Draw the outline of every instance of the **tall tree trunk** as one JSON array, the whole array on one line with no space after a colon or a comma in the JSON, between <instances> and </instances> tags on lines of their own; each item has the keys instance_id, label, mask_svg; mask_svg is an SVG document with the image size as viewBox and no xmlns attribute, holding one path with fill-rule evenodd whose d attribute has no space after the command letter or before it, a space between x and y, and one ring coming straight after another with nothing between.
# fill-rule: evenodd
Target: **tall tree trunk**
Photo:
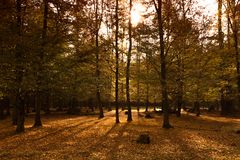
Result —
<instances>
[{"instance_id":1,"label":"tall tree trunk","mask_svg":"<svg viewBox=\"0 0 240 160\"><path fill-rule=\"evenodd\" d=\"M162 127L167 129L173 127L170 125L169 118L169 105L168 98L167 81L166 62L164 50L165 50L164 41L164 33L163 26L162 9L162 0L157 0L157 5L155 1L156 0L154 0L155 8L157 12L158 20L158 27L160 43L160 62L161 66L160 71L161 69L161 75L160 80L161 78L162 93L163 117L163 125Z\"/></svg>"},{"instance_id":2,"label":"tall tree trunk","mask_svg":"<svg viewBox=\"0 0 240 160\"><path fill-rule=\"evenodd\" d=\"M238 95L237 93L238 97L238 106L240 103L240 65L239 58L238 41L238 31L237 16L238 18L237 13L237 8L235 0L232 0L230 5L232 8L231 7L232 15L232 29L233 33L234 47L235 57L236 65L237 77L237 81Z\"/></svg>"},{"instance_id":3,"label":"tall tree trunk","mask_svg":"<svg viewBox=\"0 0 240 160\"><path fill-rule=\"evenodd\" d=\"M223 39L222 24L222 2L223 4L222 0L218 0L218 36L219 48L222 49L223 49Z\"/></svg>"},{"instance_id":4,"label":"tall tree trunk","mask_svg":"<svg viewBox=\"0 0 240 160\"><path fill-rule=\"evenodd\" d=\"M108 81L108 93L109 91L108 96L108 111L112 111L112 95L111 97L112 93L111 95L112 91L112 83L113 77L111 76L109 76ZM109 35L110 35L109 29L110 31L110 25L108 21L106 23L106 27L108 38L112 38L112 33L110 37ZM112 55L114 49L111 49L112 53L111 51L111 54L108 54L108 58L111 59L111 55ZM108 14L105 16L108 17Z\"/></svg>"},{"instance_id":5,"label":"tall tree trunk","mask_svg":"<svg viewBox=\"0 0 240 160\"><path fill-rule=\"evenodd\" d=\"M178 73L177 88L177 109L176 116L179 117L181 116L181 111L183 103L183 84L184 86L183 79L183 74L184 70L183 67L184 69L183 64L182 55L178 55ZM185 43L184 45L184 49L183 53L185 53Z\"/></svg>"},{"instance_id":6,"label":"tall tree trunk","mask_svg":"<svg viewBox=\"0 0 240 160\"><path fill-rule=\"evenodd\" d=\"M95 13L96 29L96 35L95 39L96 49L96 69L97 85L97 90L96 94L97 98L97 103L99 110L99 118L103 118L104 116L102 105L101 99L100 88L100 74L99 57L99 30L101 23L101 18L99 21L98 8L98 0L96 0L95 9Z\"/></svg>"},{"instance_id":7,"label":"tall tree trunk","mask_svg":"<svg viewBox=\"0 0 240 160\"><path fill-rule=\"evenodd\" d=\"M140 58L139 51L137 51L137 110L139 113L140 107L140 75L139 77L140 71Z\"/></svg>"},{"instance_id":8,"label":"tall tree trunk","mask_svg":"<svg viewBox=\"0 0 240 160\"><path fill-rule=\"evenodd\" d=\"M223 39L222 24L222 4L223 4L222 0L218 0L218 40L219 48L221 59L220 67L222 75L221 73L221 77L222 81L225 81L224 72L224 66L225 66L224 64L225 62L223 50L224 46L223 45ZM230 43L230 39L228 39L228 46ZM220 93L222 94L221 97L225 96L223 94L223 92ZM222 107L221 105L222 109L220 110L223 110L223 105ZM227 14L229 14L228 12ZM229 25L228 26L229 28ZM229 33L229 30L228 31Z\"/></svg>"},{"instance_id":9,"label":"tall tree trunk","mask_svg":"<svg viewBox=\"0 0 240 160\"><path fill-rule=\"evenodd\" d=\"M23 71L23 52L21 47L22 39L22 12L21 5L22 7L22 2L21 0L17 0L16 2L17 16L17 22L16 20L17 28L17 32L19 40L18 41L16 47L16 56L15 54L16 60L16 100L16 104L17 122L17 126L16 131L17 133L24 132L24 120L25 122L24 115L24 111L25 113L24 107L22 93L22 89Z\"/></svg>"},{"instance_id":10,"label":"tall tree trunk","mask_svg":"<svg viewBox=\"0 0 240 160\"><path fill-rule=\"evenodd\" d=\"M129 22L128 26L129 32L129 45L127 57L127 61L126 76L126 96L127 100L128 116L127 121L132 121L131 104L130 99L129 86L130 70L131 59L132 45L132 27L131 18L130 14L131 16L132 4L132 0L130 0L129 3Z\"/></svg>"},{"instance_id":11,"label":"tall tree trunk","mask_svg":"<svg viewBox=\"0 0 240 160\"><path fill-rule=\"evenodd\" d=\"M147 53L146 56L146 67L147 71L146 86L146 107L145 112L148 112L149 106L149 80L148 82L149 74L149 55L148 54L150 53Z\"/></svg>"},{"instance_id":12,"label":"tall tree trunk","mask_svg":"<svg viewBox=\"0 0 240 160\"><path fill-rule=\"evenodd\" d=\"M229 51L231 47L230 36L230 30L231 26L230 22L231 24L230 13L230 4L227 2L226 16L227 20L227 43L228 49Z\"/></svg>"},{"instance_id":13,"label":"tall tree trunk","mask_svg":"<svg viewBox=\"0 0 240 160\"><path fill-rule=\"evenodd\" d=\"M178 73L177 85L177 109L176 116L179 117L181 116L181 111L183 103L183 95L184 79L184 68L183 55L187 54L186 53L186 42L184 32L181 32L181 34L184 38L183 39L183 44L182 49L183 47L183 52L179 53L177 56ZM182 7L182 18L185 25L186 20L186 16L187 12L185 8L185 0L182 0L181 9Z\"/></svg>"},{"instance_id":14,"label":"tall tree trunk","mask_svg":"<svg viewBox=\"0 0 240 160\"><path fill-rule=\"evenodd\" d=\"M119 26L118 11L119 7L118 0L116 0L115 16L116 24L115 39L115 44L116 64L115 81L115 97L116 113L116 123L120 123L119 118L119 106L118 97L119 99L118 90L119 74L119 57L118 42Z\"/></svg>"},{"instance_id":15,"label":"tall tree trunk","mask_svg":"<svg viewBox=\"0 0 240 160\"><path fill-rule=\"evenodd\" d=\"M44 55L46 43L47 32L48 14L48 0L44 0L43 2L44 8L43 22L42 35L42 42L41 49L38 56L38 60L37 77L37 87L36 104L35 108L36 106L35 122L33 126L36 127L40 127L42 126L41 117L41 109L43 105L43 100L44 96L43 89L43 71Z\"/></svg>"},{"instance_id":16,"label":"tall tree trunk","mask_svg":"<svg viewBox=\"0 0 240 160\"><path fill-rule=\"evenodd\" d=\"M120 98L122 110L123 112L125 109L125 101L126 101L124 93L124 78L120 77L121 81L120 79L121 91L121 98ZM124 52L121 52L121 65L120 69L121 67L124 72L125 63L124 60L125 56L124 58ZM122 40L121 43L121 47L124 48L125 32L125 27L123 27L122 30L123 33L121 39ZM121 73L120 74L121 76Z\"/></svg>"}]
</instances>

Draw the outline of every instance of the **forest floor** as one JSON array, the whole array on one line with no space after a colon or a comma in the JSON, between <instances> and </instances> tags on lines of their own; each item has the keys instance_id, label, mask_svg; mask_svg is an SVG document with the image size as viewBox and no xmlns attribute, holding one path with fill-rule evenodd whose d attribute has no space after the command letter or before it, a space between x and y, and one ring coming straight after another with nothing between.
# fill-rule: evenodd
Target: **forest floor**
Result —
<instances>
[{"instance_id":1,"label":"forest floor","mask_svg":"<svg viewBox=\"0 0 240 160\"><path fill-rule=\"evenodd\" d=\"M114 111L105 113L105 118L99 119L95 116L48 115L50 116L42 115L42 121L44 126L40 128L32 128L34 118L31 116L27 117L25 124L26 129L25 133L19 134L14 134L15 127L11 125L10 119L0 121L0 160L21 159L43 159L41 160L53 159L57 160L64 159L76 159L97 160L101 159L114 160L144 160L175 159L173 160L182 159L219 159L240 160L240 134L236 134L236 130L240 128L240 119L234 118L227 118L215 116L211 116L203 115L199 117L189 114L183 114L181 118L177 118L174 114L170 116L170 121L174 128L166 130L161 127L162 123L162 116L157 114L153 114L154 119L146 119L143 112L139 116L136 111L133 111L133 122L126 122L126 116L123 111L120 114L120 124L115 124L115 120ZM150 138L150 144L138 144L136 140L140 134L149 134Z\"/></svg>"}]
</instances>

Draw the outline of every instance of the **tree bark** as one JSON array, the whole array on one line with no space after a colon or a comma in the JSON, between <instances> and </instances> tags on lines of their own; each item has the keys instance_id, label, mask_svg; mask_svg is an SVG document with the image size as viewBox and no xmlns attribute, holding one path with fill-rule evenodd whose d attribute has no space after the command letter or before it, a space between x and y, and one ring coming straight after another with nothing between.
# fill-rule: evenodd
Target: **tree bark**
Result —
<instances>
[{"instance_id":1,"label":"tree bark","mask_svg":"<svg viewBox=\"0 0 240 160\"><path fill-rule=\"evenodd\" d=\"M237 15L237 11L236 2L233 0L231 5L229 6L232 6L232 22L233 20L232 25L233 36L234 44L235 59L236 63L237 79L238 96L238 106L240 103L240 65L239 58L238 41L239 41L238 38L238 32Z\"/></svg>"},{"instance_id":2,"label":"tree bark","mask_svg":"<svg viewBox=\"0 0 240 160\"><path fill-rule=\"evenodd\" d=\"M230 34L230 30L231 26L230 22L231 24L230 13L230 4L227 2L226 16L227 20L227 43L228 49L229 51L231 47L230 36L231 38Z\"/></svg>"},{"instance_id":3,"label":"tree bark","mask_svg":"<svg viewBox=\"0 0 240 160\"><path fill-rule=\"evenodd\" d=\"M4 106L1 104L1 102L0 102L0 120L4 119ZM1 100L0 100L1 101Z\"/></svg>"},{"instance_id":4,"label":"tree bark","mask_svg":"<svg viewBox=\"0 0 240 160\"><path fill-rule=\"evenodd\" d=\"M186 41L184 36L186 36L183 30L180 34L182 37L183 35L183 44L182 49L183 47L183 52L179 53L177 56L178 73L177 86L177 109L176 116L179 117L181 116L181 111L183 103L183 98L184 76L184 68L183 55L187 54L186 53ZM182 17L184 24L186 21L186 16L187 12L185 8L185 0L182 0L182 7L181 5L182 11Z\"/></svg>"},{"instance_id":5,"label":"tree bark","mask_svg":"<svg viewBox=\"0 0 240 160\"><path fill-rule=\"evenodd\" d=\"M48 0L44 0L43 2L44 8L43 22L42 35L42 43L41 48L39 54L37 58L38 58L37 78L37 87L36 104L35 108L36 106L35 122L33 126L34 127L41 127L42 125L41 118L41 114L40 114L43 103L42 104L43 98L43 73L44 55L46 43L48 19Z\"/></svg>"},{"instance_id":6,"label":"tree bark","mask_svg":"<svg viewBox=\"0 0 240 160\"><path fill-rule=\"evenodd\" d=\"M157 0L158 3L157 6L154 0L156 11L157 11L158 21L158 28L159 36L160 42L159 40L160 46L160 64L161 64L160 68L161 72L161 76L160 81L161 79L162 93L162 97L163 119L163 123L162 127L167 129L173 127L170 125L169 118L169 105L168 98L167 81L166 62L164 50L165 50L164 41L164 33L163 26L162 9L162 0Z\"/></svg>"},{"instance_id":7,"label":"tree bark","mask_svg":"<svg viewBox=\"0 0 240 160\"><path fill-rule=\"evenodd\" d=\"M21 8L22 2L21 0L17 0L16 2L17 16L16 22L17 26L17 32L19 40L18 41L16 47L16 56L15 54L16 62L16 87L16 109L17 125L16 132L19 133L24 132L24 120L25 122L24 115L24 106L22 96L22 89L23 71L23 53L21 44L22 42L22 10Z\"/></svg>"},{"instance_id":8,"label":"tree bark","mask_svg":"<svg viewBox=\"0 0 240 160\"><path fill-rule=\"evenodd\" d=\"M140 82L139 78L141 77L139 77L140 71L140 58L139 51L137 51L137 110L139 113L140 107Z\"/></svg>"},{"instance_id":9,"label":"tree bark","mask_svg":"<svg viewBox=\"0 0 240 160\"><path fill-rule=\"evenodd\" d=\"M148 112L149 106L149 80L148 82L149 74L149 53L147 53L146 56L146 67L147 71L146 86L146 107L145 112Z\"/></svg>"},{"instance_id":10,"label":"tree bark","mask_svg":"<svg viewBox=\"0 0 240 160\"><path fill-rule=\"evenodd\" d=\"M119 59L118 42L119 26L118 11L119 7L118 0L116 0L115 17L116 23L115 40L115 50L116 54L115 56L116 60L116 64L115 68L116 66L115 79L115 98L116 114L116 123L120 123L119 118L119 106L118 97L119 99L118 90L119 74Z\"/></svg>"},{"instance_id":11,"label":"tree bark","mask_svg":"<svg viewBox=\"0 0 240 160\"><path fill-rule=\"evenodd\" d=\"M181 116L181 111L183 103L183 84L184 86L183 79L183 71L184 73L183 61L181 55L179 55L178 58L178 73L177 88L177 109L176 116L179 117ZM185 52L185 48L184 49L184 54ZM185 46L185 44L183 45Z\"/></svg>"},{"instance_id":12,"label":"tree bark","mask_svg":"<svg viewBox=\"0 0 240 160\"><path fill-rule=\"evenodd\" d=\"M96 35L95 39L96 49L96 69L97 85L97 90L96 94L97 98L97 103L99 110L99 118L103 118L104 116L102 105L101 99L100 86L100 74L99 57L99 29L101 22L101 18L99 21L98 14L98 0L96 0L95 9L95 13L96 29Z\"/></svg>"},{"instance_id":13,"label":"tree bark","mask_svg":"<svg viewBox=\"0 0 240 160\"><path fill-rule=\"evenodd\" d=\"M127 102L128 114L127 121L132 121L132 119L131 105L130 98L129 87L130 71L131 58L132 46L132 27L131 18L130 14L131 16L132 4L132 0L130 0L129 3L129 21L128 25L129 33L129 45L127 57L127 61L126 76L126 94Z\"/></svg>"},{"instance_id":14,"label":"tree bark","mask_svg":"<svg viewBox=\"0 0 240 160\"><path fill-rule=\"evenodd\" d=\"M222 24L222 0L218 0L218 34L219 48L222 49L223 49L223 39Z\"/></svg>"}]
</instances>

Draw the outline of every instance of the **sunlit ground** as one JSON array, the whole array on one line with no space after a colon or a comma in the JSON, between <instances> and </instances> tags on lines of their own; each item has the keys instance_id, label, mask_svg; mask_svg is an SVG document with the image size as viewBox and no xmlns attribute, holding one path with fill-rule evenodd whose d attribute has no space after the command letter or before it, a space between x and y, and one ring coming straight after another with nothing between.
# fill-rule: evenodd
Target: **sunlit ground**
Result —
<instances>
[{"instance_id":1,"label":"sunlit ground","mask_svg":"<svg viewBox=\"0 0 240 160\"><path fill-rule=\"evenodd\" d=\"M13 134L15 128L11 126L10 119L6 120L0 122L0 159L66 159L87 159L92 160L97 159L120 159L124 160L141 159L151 160L158 159L229 159L240 159L240 135L235 132L236 129L240 129L240 119L217 117L211 117L204 115L200 117L185 114L180 118L176 118L175 115L170 116L171 122L174 126L174 129L166 130L161 128L162 120L162 116L154 114L154 119L148 119L144 118L144 113L137 117L137 112L132 113L134 121L130 123L126 123L126 115L122 111L120 116L121 124L115 125L114 111L106 113L105 119L98 120L96 116L77 116L57 115L47 117L43 116L43 121L44 127L37 129L32 129L33 119L28 117L26 121L26 132L22 134L18 135ZM145 133L150 134L151 144L139 144L135 142L140 133Z\"/></svg>"}]
</instances>

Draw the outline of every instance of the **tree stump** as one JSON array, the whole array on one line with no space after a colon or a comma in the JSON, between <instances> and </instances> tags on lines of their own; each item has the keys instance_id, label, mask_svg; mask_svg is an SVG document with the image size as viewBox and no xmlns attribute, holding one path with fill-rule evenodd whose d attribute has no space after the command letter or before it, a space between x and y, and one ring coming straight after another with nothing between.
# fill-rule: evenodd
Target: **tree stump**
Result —
<instances>
[{"instance_id":1,"label":"tree stump","mask_svg":"<svg viewBox=\"0 0 240 160\"><path fill-rule=\"evenodd\" d=\"M150 144L150 136L147 134L143 134L139 135L139 136L137 140L137 143L142 144Z\"/></svg>"},{"instance_id":2,"label":"tree stump","mask_svg":"<svg viewBox=\"0 0 240 160\"><path fill-rule=\"evenodd\" d=\"M150 113L147 112L145 115L145 118L149 119L153 118Z\"/></svg>"}]
</instances>

